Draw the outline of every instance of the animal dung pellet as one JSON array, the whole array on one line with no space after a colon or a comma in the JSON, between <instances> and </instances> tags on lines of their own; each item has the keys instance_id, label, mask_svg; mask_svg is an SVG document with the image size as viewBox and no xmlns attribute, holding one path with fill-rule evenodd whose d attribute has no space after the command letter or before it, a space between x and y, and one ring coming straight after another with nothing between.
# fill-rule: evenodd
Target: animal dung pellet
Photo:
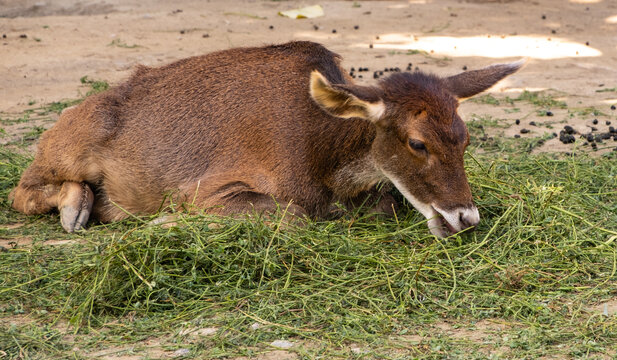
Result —
<instances>
[{"instance_id":1,"label":"animal dung pellet","mask_svg":"<svg viewBox=\"0 0 617 360\"><path fill-rule=\"evenodd\" d=\"M338 30L334 29L333 28L332 33L337 33L337 31Z\"/></svg>"},{"instance_id":2,"label":"animal dung pellet","mask_svg":"<svg viewBox=\"0 0 617 360\"><path fill-rule=\"evenodd\" d=\"M565 125L564 128L565 133L570 134L574 134L575 132L574 128L568 125Z\"/></svg>"},{"instance_id":3,"label":"animal dung pellet","mask_svg":"<svg viewBox=\"0 0 617 360\"><path fill-rule=\"evenodd\" d=\"M591 122L595 125L598 124L598 119L595 119Z\"/></svg>"},{"instance_id":4,"label":"animal dung pellet","mask_svg":"<svg viewBox=\"0 0 617 360\"><path fill-rule=\"evenodd\" d=\"M532 121L528 124L531 126L536 126L538 125L534 122L536 121Z\"/></svg>"},{"instance_id":5,"label":"animal dung pellet","mask_svg":"<svg viewBox=\"0 0 617 360\"><path fill-rule=\"evenodd\" d=\"M355 25L354 28L356 30L360 29L359 28L359 25Z\"/></svg>"},{"instance_id":6,"label":"animal dung pellet","mask_svg":"<svg viewBox=\"0 0 617 360\"><path fill-rule=\"evenodd\" d=\"M554 114L550 111L546 111L546 116L553 116Z\"/></svg>"},{"instance_id":7,"label":"animal dung pellet","mask_svg":"<svg viewBox=\"0 0 617 360\"><path fill-rule=\"evenodd\" d=\"M373 44L370 44L369 47L370 48L372 49L373 48Z\"/></svg>"},{"instance_id":8,"label":"animal dung pellet","mask_svg":"<svg viewBox=\"0 0 617 360\"><path fill-rule=\"evenodd\" d=\"M615 105L611 105L610 109L613 110L617 109L617 107Z\"/></svg>"},{"instance_id":9,"label":"animal dung pellet","mask_svg":"<svg viewBox=\"0 0 617 360\"><path fill-rule=\"evenodd\" d=\"M592 142L594 141L594 137L593 134L589 133L590 134L587 134L584 136L588 142Z\"/></svg>"},{"instance_id":10,"label":"animal dung pellet","mask_svg":"<svg viewBox=\"0 0 617 360\"><path fill-rule=\"evenodd\" d=\"M274 29L274 27L275 26L271 25L270 24L269 29L273 30L271 29Z\"/></svg>"},{"instance_id":11,"label":"animal dung pellet","mask_svg":"<svg viewBox=\"0 0 617 360\"><path fill-rule=\"evenodd\" d=\"M462 70L466 71L468 68L465 64L462 68Z\"/></svg>"},{"instance_id":12,"label":"animal dung pellet","mask_svg":"<svg viewBox=\"0 0 617 360\"><path fill-rule=\"evenodd\" d=\"M180 30L180 34L185 34L186 31L184 30Z\"/></svg>"},{"instance_id":13,"label":"animal dung pellet","mask_svg":"<svg viewBox=\"0 0 617 360\"><path fill-rule=\"evenodd\" d=\"M588 40L585 44L587 45L585 46L589 46L590 44Z\"/></svg>"},{"instance_id":14,"label":"animal dung pellet","mask_svg":"<svg viewBox=\"0 0 617 360\"><path fill-rule=\"evenodd\" d=\"M314 30L317 30L315 31L319 30L319 26L317 25L313 25Z\"/></svg>"},{"instance_id":15,"label":"animal dung pellet","mask_svg":"<svg viewBox=\"0 0 617 360\"><path fill-rule=\"evenodd\" d=\"M519 125L520 123L520 119L516 119L515 122L516 125Z\"/></svg>"},{"instance_id":16,"label":"animal dung pellet","mask_svg":"<svg viewBox=\"0 0 617 360\"><path fill-rule=\"evenodd\" d=\"M604 123L607 125L611 125L611 121L608 121L608 120Z\"/></svg>"},{"instance_id":17,"label":"animal dung pellet","mask_svg":"<svg viewBox=\"0 0 617 360\"><path fill-rule=\"evenodd\" d=\"M546 19L546 15L543 14L541 17L544 21Z\"/></svg>"},{"instance_id":18,"label":"animal dung pellet","mask_svg":"<svg viewBox=\"0 0 617 360\"><path fill-rule=\"evenodd\" d=\"M522 134L526 134L530 132L530 130L525 128L524 128L520 130L521 135Z\"/></svg>"},{"instance_id":19,"label":"animal dung pellet","mask_svg":"<svg viewBox=\"0 0 617 360\"><path fill-rule=\"evenodd\" d=\"M27 36L26 34L22 34L20 35L19 36L19 37L24 39L28 37Z\"/></svg>"},{"instance_id":20,"label":"animal dung pellet","mask_svg":"<svg viewBox=\"0 0 617 360\"><path fill-rule=\"evenodd\" d=\"M204 38L208 38L211 36L208 34L203 34L202 37Z\"/></svg>"},{"instance_id":21,"label":"animal dung pellet","mask_svg":"<svg viewBox=\"0 0 617 360\"><path fill-rule=\"evenodd\" d=\"M519 138L522 137L518 134L515 134L514 137L515 138Z\"/></svg>"},{"instance_id":22,"label":"animal dung pellet","mask_svg":"<svg viewBox=\"0 0 617 360\"><path fill-rule=\"evenodd\" d=\"M4 34L3 33L2 38L6 39L8 37L6 36L8 35Z\"/></svg>"},{"instance_id":23,"label":"animal dung pellet","mask_svg":"<svg viewBox=\"0 0 617 360\"><path fill-rule=\"evenodd\" d=\"M592 133L594 131L597 131L597 128L592 126L591 129Z\"/></svg>"},{"instance_id":24,"label":"animal dung pellet","mask_svg":"<svg viewBox=\"0 0 617 360\"><path fill-rule=\"evenodd\" d=\"M593 150L597 150L597 144L595 143L591 143L591 146Z\"/></svg>"},{"instance_id":25,"label":"animal dung pellet","mask_svg":"<svg viewBox=\"0 0 617 360\"><path fill-rule=\"evenodd\" d=\"M609 127L609 132L612 133L616 133L616 131L614 127L612 126Z\"/></svg>"}]
</instances>

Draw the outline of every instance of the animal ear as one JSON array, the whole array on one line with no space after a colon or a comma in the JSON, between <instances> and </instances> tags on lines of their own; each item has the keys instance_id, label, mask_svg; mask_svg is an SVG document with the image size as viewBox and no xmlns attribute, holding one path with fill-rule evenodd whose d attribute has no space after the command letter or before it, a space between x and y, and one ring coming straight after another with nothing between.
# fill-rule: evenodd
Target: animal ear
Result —
<instances>
[{"instance_id":1,"label":"animal ear","mask_svg":"<svg viewBox=\"0 0 617 360\"><path fill-rule=\"evenodd\" d=\"M498 64L486 67L482 69L464 72L444 79L446 86L454 96L460 99L468 98L488 89L505 77L517 71L527 62L525 58L515 62L504 64Z\"/></svg>"},{"instance_id":2,"label":"animal ear","mask_svg":"<svg viewBox=\"0 0 617 360\"><path fill-rule=\"evenodd\" d=\"M380 95L380 90L376 88L355 85L343 84L332 84L318 71L316 70L311 73L310 86L310 93L315 102L326 111L331 114L338 117L345 118L359 117L374 122L378 121L382 117L385 112L385 105Z\"/></svg>"}]
</instances>

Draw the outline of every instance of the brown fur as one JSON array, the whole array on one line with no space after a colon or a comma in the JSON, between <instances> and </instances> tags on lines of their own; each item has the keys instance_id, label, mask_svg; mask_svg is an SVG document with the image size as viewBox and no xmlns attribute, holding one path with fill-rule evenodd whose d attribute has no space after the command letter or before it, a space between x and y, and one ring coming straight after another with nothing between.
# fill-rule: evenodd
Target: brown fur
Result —
<instances>
[{"instance_id":1,"label":"brown fur","mask_svg":"<svg viewBox=\"0 0 617 360\"><path fill-rule=\"evenodd\" d=\"M62 203L57 195L65 182L82 183L89 188L71 187L76 192L94 190L92 213L102 221L115 221L126 217L127 213L148 214L156 212L167 195L215 213L228 214L250 211L273 211L277 204L293 203L292 211L298 215L326 216L333 201L351 201L367 194L378 181L386 179L380 169L397 174L422 201L437 201L445 206L456 206L473 202L463 167L463 153L468 141L466 127L456 113L457 92L466 96L483 90L507 74L482 82L472 90L463 89L465 81L443 79L423 74L395 74L374 87L356 86L339 65L340 57L317 44L309 42L292 42L286 44L256 48L238 48L185 59L159 68L139 67L128 81L103 93L89 97L80 105L64 112L55 126L42 135L34 162L24 173L18 186L11 194L14 208L28 214L43 213L55 208L84 209L84 196L73 196L71 202ZM315 70L326 80L317 87L329 95L318 103L309 95L311 74ZM425 142L428 152L424 154L409 149L409 137ZM369 117L382 105L386 112L376 120ZM331 100L337 104L335 110L326 103Z\"/></svg>"}]
</instances>

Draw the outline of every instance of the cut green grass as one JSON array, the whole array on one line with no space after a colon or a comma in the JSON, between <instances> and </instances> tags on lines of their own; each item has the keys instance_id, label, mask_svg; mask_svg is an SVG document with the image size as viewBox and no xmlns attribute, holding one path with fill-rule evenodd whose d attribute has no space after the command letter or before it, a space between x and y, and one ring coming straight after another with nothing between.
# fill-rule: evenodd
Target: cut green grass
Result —
<instances>
[{"instance_id":1,"label":"cut green grass","mask_svg":"<svg viewBox=\"0 0 617 360\"><path fill-rule=\"evenodd\" d=\"M593 310L597 304L617 299L617 159L614 153L600 158L526 154L519 145L497 139L490 151L477 152L475 140L466 160L468 177L483 220L474 234L437 239L427 231L424 219L414 210L404 206L394 219L372 218L354 211L335 221L310 221L305 227L281 226L280 217L235 219L176 212L177 220L168 227L149 225L150 216L107 225L91 225L87 232L64 234L56 214L27 217L11 210L6 197L32 158L0 148L0 224L24 224L16 228L0 225L0 237L6 245L0 251L0 348L8 358L85 358L102 349L128 349L155 338L168 354L184 349L184 358L217 358L252 357L271 349L272 340L286 339L300 345L289 349L301 358L358 359L459 358L562 356L585 357L609 353L617 339L617 314ZM495 119L481 116L469 125L472 136L482 126L494 125ZM184 331L191 328L216 328L213 335L192 337ZM476 329L485 321L503 324L498 332ZM51 246L44 244L48 240L75 240L71 244ZM464 334L467 327L482 335L480 340ZM31 245L8 245L27 238Z\"/></svg>"}]
</instances>

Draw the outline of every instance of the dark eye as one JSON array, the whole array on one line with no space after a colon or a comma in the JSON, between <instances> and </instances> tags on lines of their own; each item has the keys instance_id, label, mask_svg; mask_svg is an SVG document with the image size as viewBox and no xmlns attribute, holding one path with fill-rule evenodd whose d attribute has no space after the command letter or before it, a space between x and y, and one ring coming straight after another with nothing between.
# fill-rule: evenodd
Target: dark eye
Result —
<instances>
[{"instance_id":1,"label":"dark eye","mask_svg":"<svg viewBox=\"0 0 617 360\"><path fill-rule=\"evenodd\" d=\"M420 141L412 139L410 139L409 142L409 146L413 149L419 151L426 151L426 148L424 144Z\"/></svg>"}]
</instances>

